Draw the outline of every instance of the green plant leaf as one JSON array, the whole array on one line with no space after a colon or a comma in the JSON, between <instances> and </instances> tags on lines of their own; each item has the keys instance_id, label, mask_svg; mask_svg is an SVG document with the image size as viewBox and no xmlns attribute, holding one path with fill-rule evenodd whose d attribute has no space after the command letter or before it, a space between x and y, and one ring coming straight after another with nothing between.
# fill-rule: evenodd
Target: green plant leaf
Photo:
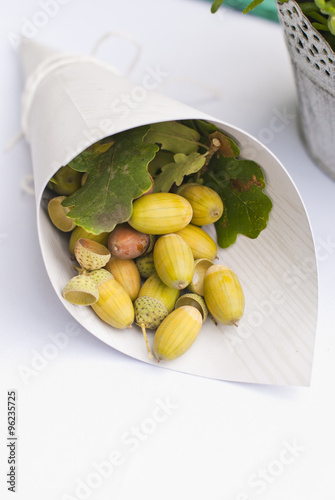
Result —
<instances>
[{"instance_id":1,"label":"green plant leaf","mask_svg":"<svg viewBox=\"0 0 335 500\"><path fill-rule=\"evenodd\" d=\"M255 8L261 4L265 0L254 0L242 11L244 15L248 13Z\"/></svg>"},{"instance_id":2,"label":"green plant leaf","mask_svg":"<svg viewBox=\"0 0 335 500\"><path fill-rule=\"evenodd\" d=\"M168 151L159 150L153 159L149 164L148 169L152 177L154 177L158 174L162 167L163 167L169 163L173 162L173 158L174 154Z\"/></svg>"},{"instance_id":3,"label":"green plant leaf","mask_svg":"<svg viewBox=\"0 0 335 500\"><path fill-rule=\"evenodd\" d=\"M144 140L147 143L155 143L161 145L161 149L176 153L180 153L189 154L198 150L200 136L197 131L175 121L170 122L166 122L153 124L150 129Z\"/></svg>"},{"instance_id":4,"label":"green plant leaf","mask_svg":"<svg viewBox=\"0 0 335 500\"><path fill-rule=\"evenodd\" d=\"M178 186L182 183L185 175L189 175L198 172L204 164L206 159L205 156L195 152L187 155L180 153L174 155L174 162L168 164L162 167L162 172L155 178L154 187L154 192L168 192L174 183Z\"/></svg>"},{"instance_id":5,"label":"green plant leaf","mask_svg":"<svg viewBox=\"0 0 335 500\"><path fill-rule=\"evenodd\" d=\"M217 11L222 4L224 0L214 0L211 7L211 12L213 13L217 12Z\"/></svg>"},{"instance_id":6,"label":"green plant leaf","mask_svg":"<svg viewBox=\"0 0 335 500\"><path fill-rule=\"evenodd\" d=\"M209 134L214 133L214 132L219 130L217 126L213 124L203 120L193 120L194 126L195 129L199 132L201 136L206 137L208 137Z\"/></svg>"},{"instance_id":7,"label":"green plant leaf","mask_svg":"<svg viewBox=\"0 0 335 500\"><path fill-rule=\"evenodd\" d=\"M144 143L143 139L149 130L149 125L129 130L113 136L113 141L106 151L101 152L101 148L88 148L71 162L70 167L81 172L88 172L88 176L84 185L76 192L63 201L63 205L71 208L68 216L74 219L76 223L87 231L96 234L112 231L116 224L129 220L132 212L132 201L140 196L150 188L151 180L148 171L148 164L154 157L158 149L157 145Z\"/></svg>"},{"instance_id":8,"label":"green plant leaf","mask_svg":"<svg viewBox=\"0 0 335 500\"><path fill-rule=\"evenodd\" d=\"M222 216L215 224L219 247L226 248L235 242L238 234L242 234L252 239L256 238L259 234L267 225L272 206L272 202L263 191L265 186L264 177L261 169L255 162L248 160L238 160L234 158L225 158L221 156L220 158L212 158L210 167L203 176L203 181L205 185L215 190L220 196L224 205L224 211Z\"/></svg>"}]
</instances>

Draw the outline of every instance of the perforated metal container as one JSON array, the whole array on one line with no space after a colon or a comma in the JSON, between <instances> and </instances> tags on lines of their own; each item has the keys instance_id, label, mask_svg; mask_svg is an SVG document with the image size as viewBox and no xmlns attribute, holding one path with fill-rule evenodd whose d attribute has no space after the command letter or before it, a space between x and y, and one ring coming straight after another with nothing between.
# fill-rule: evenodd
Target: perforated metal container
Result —
<instances>
[{"instance_id":1,"label":"perforated metal container","mask_svg":"<svg viewBox=\"0 0 335 500\"><path fill-rule=\"evenodd\" d=\"M335 54L330 46L302 13L298 4L291 0L284 4L277 3L279 18L285 34L287 45L293 66L298 98L298 111L300 132L307 150L315 162L330 176L335 180Z\"/></svg>"}]
</instances>

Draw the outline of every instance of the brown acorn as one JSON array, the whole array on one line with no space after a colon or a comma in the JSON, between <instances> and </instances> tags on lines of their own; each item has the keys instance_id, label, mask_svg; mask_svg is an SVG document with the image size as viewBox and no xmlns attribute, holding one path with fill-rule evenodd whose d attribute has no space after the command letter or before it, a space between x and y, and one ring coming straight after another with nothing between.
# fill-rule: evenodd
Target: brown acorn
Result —
<instances>
[{"instance_id":1,"label":"brown acorn","mask_svg":"<svg viewBox=\"0 0 335 500\"><path fill-rule=\"evenodd\" d=\"M111 255L119 258L120 259L135 259L144 253L149 246L151 240L149 235L136 230L130 227L128 223L123 223L116 226L109 236L108 241L108 247Z\"/></svg>"}]
</instances>

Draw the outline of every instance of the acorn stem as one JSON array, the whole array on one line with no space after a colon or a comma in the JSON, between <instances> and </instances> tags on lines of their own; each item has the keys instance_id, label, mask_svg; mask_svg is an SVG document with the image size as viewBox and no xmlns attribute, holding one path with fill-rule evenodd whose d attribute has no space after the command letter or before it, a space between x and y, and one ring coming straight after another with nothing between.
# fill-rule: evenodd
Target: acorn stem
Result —
<instances>
[{"instance_id":1,"label":"acorn stem","mask_svg":"<svg viewBox=\"0 0 335 500\"><path fill-rule=\"evenodd\" d=\"M154 357L151 351L148 340L146 332L145 324L144 326L143 322L140 326L145 340L148 352L149 358L151 359L155 358Z\"/></svg>"},{"instance_id":2,"label":"acorn stem","mask_svg":"<svg viewBox=\"0 0 335 500\"><path fill-rule=\"evenodd\" d=\"M78 272L78 274L82 275L86 275L87 274L87 270L81 267L76 266L78 265L73 264L73 268Z\"/></svg>"},{"instance_id":3,"label":"acorn stem","mask_svg":"<svg viewBox=\"0 0 335 500\"><path fill-rule=\"evenodd\" d=\"M209 147L207 151L203 156L206 158L204 166L197 172L197 179L198 181L201 175L202 174L207 171L208 167L208 165L213 155L219 150L221 146L221 142L216 138L213 138Z\"/></svg>"},{"instance_id":4,"label":"acorn stem","mask_svg":"<svg viewBox=\"0 0 335 500\"><path fill-rule=\"evenodd\" d=\"M213 316L213 315L209 313L209 316L211 320L212 320L216 327L217 325L218 327L218 322L216 320Z\"/></svg>"}]
</instances>

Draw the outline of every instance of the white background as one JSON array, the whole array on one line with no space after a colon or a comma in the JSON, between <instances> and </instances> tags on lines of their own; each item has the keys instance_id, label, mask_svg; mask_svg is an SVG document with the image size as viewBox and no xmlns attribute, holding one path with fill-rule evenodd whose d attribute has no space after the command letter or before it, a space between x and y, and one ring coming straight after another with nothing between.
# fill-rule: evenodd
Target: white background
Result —
<instances>
[{"instance_id":1,"label":"white background","mask_svg":"<svg viewBox=\"0 0 335 500\"><path fill-rule=\"evenodd\" d=\"M298 135L296 121L296 97L291 66L280 27L274 23L224 9L214 16L210 15L210 2L197 0L87 1L72 0L53 2L54 10L45 15L46 1L18 0L1 7L1 136L1 223L0 227L1 289L0 496L5 499L14 497L7 489L7 390L17 392L16 498L20 500L139 499L281 500L287 498L309 500L334 498L334 397L335 365L334 361L335 185L308 157ZM47 277L37 239L35 205L31 180L32 169L29 146L22 140L6 153L4 148L20 131L20 100L23 84L18 51L13 41L23 30L39 42L73 52L90 53L96 42L107 32L124 34L105 41L97 55L140 84L150 68L158 68L166 74L157 90L241 128L263 141L283 163L293 179L304 201L314 234L319 272L319 316L311 387L306 388L277 387L215 381L151 366L116 352L76 324L58 300ZM280 130L273 128L273 116L282 116Z\"/></svg>"}]
</instances>

